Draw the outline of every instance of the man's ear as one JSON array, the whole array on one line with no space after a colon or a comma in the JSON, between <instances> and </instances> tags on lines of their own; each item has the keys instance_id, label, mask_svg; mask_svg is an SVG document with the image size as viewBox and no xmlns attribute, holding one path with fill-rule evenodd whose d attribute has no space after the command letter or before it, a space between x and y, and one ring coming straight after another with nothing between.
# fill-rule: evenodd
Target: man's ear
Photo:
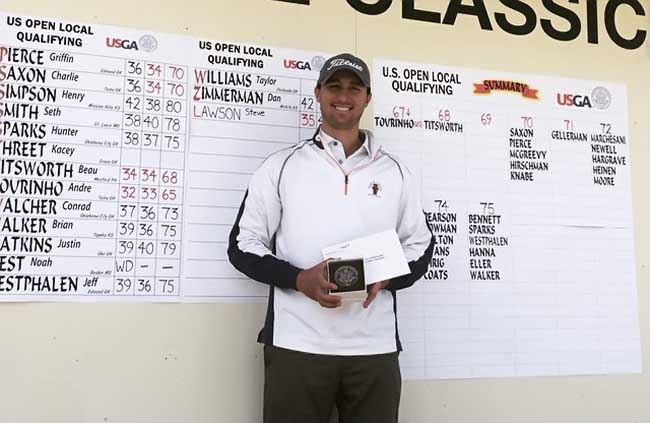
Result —
<instances>
[{"instance_id":1,"label":"man's ear","mask_svg":"<svg viewBox=\"0 0 650 423\"><path fill-rule=\"evenodd\" d=\"M314 89L314 94L318 102L319 99L321 87L320 86L316 86Z\"/></svg>"},{"instance_id":2,"label":"man's ear","mask_svg":"<svg viewBox=\"0 0 650 423\"><path fill-rule=\"evenodd\" d=\"M368 93L367 101L366 102L366 106L368 106L372 98L372 94L370 93Z\"/></svg>"}]
</instances>

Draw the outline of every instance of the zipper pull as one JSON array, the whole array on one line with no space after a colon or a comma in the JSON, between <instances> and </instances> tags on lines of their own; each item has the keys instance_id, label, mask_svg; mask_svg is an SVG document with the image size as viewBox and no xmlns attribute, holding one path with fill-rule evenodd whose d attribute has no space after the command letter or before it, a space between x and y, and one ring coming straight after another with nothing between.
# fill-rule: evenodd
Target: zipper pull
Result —
<instances>
[{"instance_id":1,"label":"zipper pull","mask_svg":"<svg viewBox=\"0 0 650 423\"><path fill-rule=\"evenodd\" d=\"M344 194L346 195L348 194L348 190L349 178L347 174L345 175L344 184Z\"/></svg>"}]
</instances>

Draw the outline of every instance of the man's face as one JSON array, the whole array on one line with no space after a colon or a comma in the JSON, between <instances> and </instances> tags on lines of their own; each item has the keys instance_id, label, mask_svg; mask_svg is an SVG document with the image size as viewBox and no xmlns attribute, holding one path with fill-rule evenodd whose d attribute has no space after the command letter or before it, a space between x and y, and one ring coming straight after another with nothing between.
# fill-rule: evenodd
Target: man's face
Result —
<instances>
[{"instance_id":1,"label":"man's face","mask_svg":"<svg viewBox=\"0 0 650 423\"><path fill-rule=\"evenodd\" d=\"M356 74L347 70L341 70L332 75L325 83L315 89L315 96L320 104L323 123L331 128L344 130L358 127L359 122L362 115L371 98L368 90Z\"/></svg>"}]
</instances>

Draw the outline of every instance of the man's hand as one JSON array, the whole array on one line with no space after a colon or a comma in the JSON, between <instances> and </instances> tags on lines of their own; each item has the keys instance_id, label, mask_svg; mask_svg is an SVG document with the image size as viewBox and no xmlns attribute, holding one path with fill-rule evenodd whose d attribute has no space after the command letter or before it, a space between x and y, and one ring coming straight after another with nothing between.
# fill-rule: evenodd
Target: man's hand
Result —
<instances>
[{"instance_id":1,"label":"man's hand","mask_svg":"<svg viewBox=\"0 0 650 423\"><path fill-rule=\"evenodd\" d=\"M341 306L341 297L328 294L329 289L337 289L337 286L328 282L325 278L325 272L327 261L325 260L311 268L303 270L298 274L296 282L296 289L308 297L317 302L323 307L334 308Z\"/></svg>"},{"instance_id":2,"label":"man's hand","mask_svg":"<svg viewBox=\"0 0 650 423\"><path fill-rule=\"evenodd\" d=\"M371 303L375 298L380 290L385 289L388 285L390 281L381 281L370 285L367 287L367 291L368 295L363 304L363 308L368 308Z\"/></svg>"}]
</instances>

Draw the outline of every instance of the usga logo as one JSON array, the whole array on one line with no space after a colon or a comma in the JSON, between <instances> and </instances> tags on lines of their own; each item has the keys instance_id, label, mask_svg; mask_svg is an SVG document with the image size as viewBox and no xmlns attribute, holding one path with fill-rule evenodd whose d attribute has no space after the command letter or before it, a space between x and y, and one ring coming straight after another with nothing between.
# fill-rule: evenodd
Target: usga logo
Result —
<instances>
[{"instance_id":1,"label":"usga logo","mask_svg":"<svg viewBox=\"0 0 650 423\"><path fill-rule=\"evenodd\" d=\"M597 87L592 90L591 97L585 94L557 93L556 100L559 105L565 106L586 107L590 108L595 107L599 109L607 109L611 103L611 93L604 87Z\"/></svg>"},{"instance_id":2,"label":"usga logo","mask_svg":"<svg viewBox=\"0 0 650 423\"><path fill-rule=\"evenodd\" d=\"M557 103L560 105L566 106L585 107L592 108L592 105L590 99L587 95L569 94L565 94L557 93Z\"/></svg>"},{"instance_id":3,"label":"usga logo","mask_svg":"<svg viewBox=\"0 0 650 423\"><path fill-rule=\"evenodd\" d=\"M312 69L311 65L309 62L303 61L299 61L291 59L284 59L283 62L284 67L288 69L313 70Z\"/></svg>"},{"instance_id":4,"label":"usga logo","mask_svg":"<svg viewBox=\"0 0 650 423\"><path fill-rule=\"evenodd\" d=\"M311 61L311 65L316 71L320 71L325 62L326 59L322 56L314 56Z\"/></svg>"},{"instance_id":5,"label":"usga logo","mask_svg":"<svg viewBox=\"0 0 650 423\"><path fill-rule=\"evenodd\" d=\"M157 49L157 44L158 46L157 40L154 36L147 34L144 35L139 38L139 42L140 46L144 51L151 52Z\"/></svg>"},{"instance_id":6,"label":"usga logo","mask_svg":"<svg viewBox=\"0 0 650 423\"><path fill-rule=\"evenodd\" d=\"M140 47L137 41L133 40L117 38L113 37L106 37L106 47L127 49L128 50L139 50L141 49L148 52L154 51L157 47L157 42L156 38L148 34L143 36L139 38Z\"/></svg>"}]
</instances>

